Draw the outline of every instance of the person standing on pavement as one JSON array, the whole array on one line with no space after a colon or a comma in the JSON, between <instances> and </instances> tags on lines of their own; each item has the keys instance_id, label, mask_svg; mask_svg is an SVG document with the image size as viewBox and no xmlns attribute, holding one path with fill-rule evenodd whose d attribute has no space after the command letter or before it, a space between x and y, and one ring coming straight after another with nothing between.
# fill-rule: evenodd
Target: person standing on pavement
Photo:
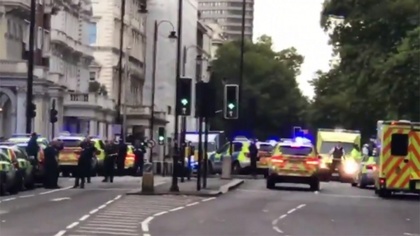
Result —
<instances>
[{"instance_id":1,"label":"person standing on pavement","mask_svg":"<svg viewBox=\"0 0 420 236\"><path fill-rule=\"evenodd\" d=\"M78 188L80 183L80 188L84 188L86 178L90 183L90 175L92 163L92 159L94 155L98 152L97 150L91 142L89 138L88 138L84 141L83 141L81 145L82 149L80 156L78 160L77 173L75 180L75 184L73 188Z\"/></svg>"},{"instance_id":2,"label":"person standing on pavement","mask_svg":"<svg viewBox=\"0 0 420 236\"><path fill-rule=\"evenodd\" d=\"M116 145L112 142L114 141L106 141L105 146L105 151L104 170L104 180L101 182L108 182L108 179L111 183L113 182L115 165L115 161L117 154L117 150Z\"/></svg>"},{"instance_id":3,"label":"person standing on pavement","mask_svg":"<svg viewBox=\"0 0 420 236\"><path fill-rule=\"evenodd\" d=\"M257 160L258 150L256 145L256 141L255 140L251 140L250 147L249 145L250 161L251 173L254 178L256 178L257 166Z\"/></svg>"},{"instance_id":4,"label":"person standing on pavement","mask_svg":"<svg viewBox=\"0 0 420 236\"><path fill-rule=\"evenodd\" d=\"M53 141L49 143L49 144L44 150L44 169L45 173L44 180L44 187L48 189L59 188L58 185L58 171L59 173L57 157L58 153L58 149L56 147L56 143L57 142Z\"/></svg>"},{"instance_id":5,"label":"person standing on pavement","mask_svg":"<svg viewBox=\"0 0 420 236\"><path fill-rule=\"evenodd\" d=\"M146 150L143 143L139 139L135 140L134 148L135 162L135 174L138 175L142 176L143 172L144 160L144 155L146 151Z\"/></svg>"},{"instance_id":6,"label":"person standing on pavement","mask_svg":"<svg viewBox=\"0 0 420 236\"><path fill-rule=\"evenodd\" d=\"M29 141L28 142L26 149L28 156L31 157L32 155L33 159L32 164L35 166L37 166L38 162L38 153L40 148L37 141L38 136L35 132L33 133L32 133Z\"/></svg>"},{"instance_id":7,"label":"person standing on pavement","mask_svg":"<svg viewBox=\"0 0 420 236\"><path fill-rule=\"evenodd\" d=\"M124 174L125 160L127 153L127 146L121 138L118 145L118 149L117 164L118 173L121 177Z\"/></svg>"}]
</instances>

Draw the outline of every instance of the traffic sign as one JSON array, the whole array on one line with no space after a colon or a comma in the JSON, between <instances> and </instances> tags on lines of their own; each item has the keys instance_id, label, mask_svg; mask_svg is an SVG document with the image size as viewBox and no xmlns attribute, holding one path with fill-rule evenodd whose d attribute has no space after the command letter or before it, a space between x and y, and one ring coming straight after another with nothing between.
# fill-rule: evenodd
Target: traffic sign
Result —
<instances>
[{"instance_id":1,"label":"traffic sign","mask_svg":"<svg viewBox=\"0 0 420 236\"><path fill-rule=\"evenodd\" d=\"M147 142L147 146L150 148L152 148L156 146L156 142L153 140L148 140Z\"/></svg>"}]
</instances>

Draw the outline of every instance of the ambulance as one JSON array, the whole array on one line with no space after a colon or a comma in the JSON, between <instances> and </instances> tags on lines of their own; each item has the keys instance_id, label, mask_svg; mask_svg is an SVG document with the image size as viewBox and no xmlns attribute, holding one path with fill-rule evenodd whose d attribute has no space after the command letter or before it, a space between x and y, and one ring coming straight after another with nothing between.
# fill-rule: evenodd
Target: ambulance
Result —
<instances>
[{"instance_id":1,"label":"ambulance","mask_svg":"<svg viewBox=\"0 0 420 236\"><path fill-rule=\"evenodd\" d=\"M379 157L377 161L377 167L374 173L375 185L375 193L381 197L388 197L394 193L399 192L420 193L420 122L413 122L405 120L401 120L397 121L377 121L377 141L376 145L379 151Z\"/></svg>"}]
</instances>

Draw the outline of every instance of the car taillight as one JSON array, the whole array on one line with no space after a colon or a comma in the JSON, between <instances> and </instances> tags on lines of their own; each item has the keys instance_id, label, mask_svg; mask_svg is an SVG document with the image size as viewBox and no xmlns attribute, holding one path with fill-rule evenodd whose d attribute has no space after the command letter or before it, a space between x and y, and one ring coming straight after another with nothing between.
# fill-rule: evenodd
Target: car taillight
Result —
<instances>
[{"instance_id":1,"label":"car taillight","mask_svg":"<svg viewBox=\"0 0 420 236\"><path fill-rule=\"evenodd\" d=\"M376 165L374 164L370 164L365 167L369 170L376 170Z\"/></svg>"}]
</instances>

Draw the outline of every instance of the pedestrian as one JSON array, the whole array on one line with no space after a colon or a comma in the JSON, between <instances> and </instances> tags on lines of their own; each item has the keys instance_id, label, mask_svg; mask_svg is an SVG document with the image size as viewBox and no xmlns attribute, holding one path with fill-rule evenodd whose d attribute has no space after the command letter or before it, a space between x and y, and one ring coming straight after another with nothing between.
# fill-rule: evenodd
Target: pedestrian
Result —
<instances>
[{"instance_id":1,"label":"pedestrian","mask_svg":"<svg viewBox=\"0 0 420 236\"><path fill-rule=\"evenodd\" d=\"M117 153L117 149L115 144L110 140L111 141L106 141L105 146L105 150L104 169L104 180L101 182L108 182L108 179L112 184L113 182L114 174L115 164Z\"/></svg>"},{"instance_id":2,"label":"pedestrian","mask_svg":"<svg viewBox=\"0 0 420 236\"><path fill-rule=\"evenodd\" d=\"M78 188L80 183L80 188L84 188L86 178L90 183L90 177L92 165L92 159L94 155L98 152L97 150L92 143L88 137L87 139L86 139L80 145L82 149L78 161L76 178L75 179L75 183L73 188Z\"/></svg>"},{"instance_id":3,"label":"pedestrian","mask_svg":"<svg viewBox=\"0 0 420 236\"><path fill-rule=\"evenodd\" d=\"M143 142L137 139L136 141L135 139L134 150L135 160L134 167L136 176L137 175L142 176L143 172L144 160L144 154L146 153L146 149Z\"/></svg>"},{"instance_id":4,"label":"pedestrian","mask_svg":"<svg viewBox=\"0 0 420 236\"><path fill-rule=\"evenodd\" d=\"M26 150L29 157L32 158L31 162L33 166L37 166L38 164L38 153L40 149L40 148L37 141L38 136L35 132L33 133L32 133L30 138L27 144Z\"/></svg>"},{"instance_id":5,"label":"pedestrian","mask_svg":"<svg viewBox=\"0 0 420 236\"><path fill-rule=\"evenodd\" d=\"M254 178L256 178L257 172L257 160L258 150L256 145L256 141L255 140L251 140L250 147L249 145L250 161L251 173Z\"/></svg>"},{"instance_id":6,"label":"pedestrian","mask_svg":"<svg viewBox=\"0 0 420 236\"><path fill-rule=\"evenodd\" d=\"M124 173L125 165L125 160L127 153L127 146L123 140L121 138L118 145L118 149L117 164L118 173L121 177Z\"/></svg>"},{"instance_id":7,"label":"pedestrian","mask_svg":"<svg viewBox=\"0 0 420 236\"><path fill-rule=\"evenodd\" d=\"M45 173L44 178L44 187L48 189L59 188L58 184L58 180L59 170L57 156L58 158L58 150L56 146L58 144L54 141L53 141L49 143L49 144L44 150L44 169Z\"/></svg>"}]
</instances>

